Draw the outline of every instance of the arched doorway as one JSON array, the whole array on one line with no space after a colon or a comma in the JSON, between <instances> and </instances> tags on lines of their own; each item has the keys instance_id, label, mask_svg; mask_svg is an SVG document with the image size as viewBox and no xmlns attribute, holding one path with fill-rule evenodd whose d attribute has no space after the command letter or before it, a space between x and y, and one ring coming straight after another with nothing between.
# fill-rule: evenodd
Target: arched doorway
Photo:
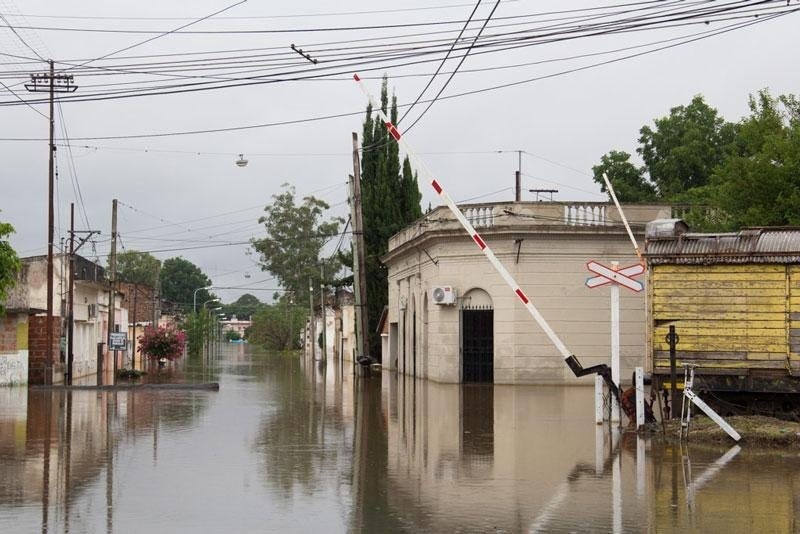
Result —
<instances>
[{"instance_id":1,"label":"arched doorway","mask_svg":"<svg viewBox=\"0 0 800 534\"><path fill-rule=\"evenodd\" d=\"M493 383L493 352L494 346L493 325L494 321L492 300L487 292L479 288L474 288L466 293L462 298L461 319L462 383Z\"/></svg>"}]
</instances>

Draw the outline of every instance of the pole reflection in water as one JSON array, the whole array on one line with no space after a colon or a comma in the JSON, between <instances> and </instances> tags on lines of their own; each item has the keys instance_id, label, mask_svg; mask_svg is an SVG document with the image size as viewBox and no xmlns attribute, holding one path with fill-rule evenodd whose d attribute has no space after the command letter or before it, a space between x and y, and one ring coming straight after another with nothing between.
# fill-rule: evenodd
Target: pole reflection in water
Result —
<instances>
[{"instance_id":1,"label":"pole reflection in water","mask_svg":"<svg viewBox=\"0 0 800 534\"><path fill-rule=\"evenodd\" d=\"M549 532L683 532L746 531L793 532L799 516L800 461L795 455L755 450L751 445L733 449L665 444L661 439L616 434L594 424L592 388L569 388L439 384L372 370L364 376L351 374L351 361L329 357L327 364L285 354L271 354L238 345L223 348L218 357L183 361L161 377L176 381L220 380L220 392L62 392L6 388L0 394L0 532L287 532L323 530L327 532L440 532L463 531Z\"/></svg>"}]
</instances>

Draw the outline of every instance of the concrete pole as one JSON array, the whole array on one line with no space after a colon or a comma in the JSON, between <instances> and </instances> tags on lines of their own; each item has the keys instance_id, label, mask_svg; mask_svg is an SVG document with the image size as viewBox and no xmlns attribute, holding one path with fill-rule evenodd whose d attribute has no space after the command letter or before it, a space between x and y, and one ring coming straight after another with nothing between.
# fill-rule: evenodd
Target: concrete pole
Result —
<instances>
[{"instance_id":1,"label":"concrete pole","mask_svg":"<svg viewBox=\"0 0 800 534\"><path fill-rule=\"evenodd\" d=\"M369 356L369 339L366 276L365 253L361 188L361 174L357 133L352 133L353 155L353 162L354 172L352 180L352 193L354 270L354 286L356 302L356 358ZM376 355L379 359L382 355Z\"/></svg>"}]
</instances>

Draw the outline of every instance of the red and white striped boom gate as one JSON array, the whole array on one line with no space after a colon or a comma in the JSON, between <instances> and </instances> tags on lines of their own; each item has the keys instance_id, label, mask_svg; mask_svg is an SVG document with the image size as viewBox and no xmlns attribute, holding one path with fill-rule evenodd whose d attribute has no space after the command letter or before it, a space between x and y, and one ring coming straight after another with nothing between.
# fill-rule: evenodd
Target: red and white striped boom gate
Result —
<instances>
[{"instance_id":1,"label":"red and white striped boom gate","mask_svg":"<svg viewBox=\"0 0 800 534\"><path fill-rule=\"evenodd\" d=\"M611 378L611 368L605 364L584 368L573 354L572 354L500 261L436 179L407 143L397 128L388 118L366 88L358 75L354 73L354 78L383 122L389 133L402 148L420 171L429 178L431 185L482 252L523 304L561 354L566 364L577 377L593 374L601 375L611 391L619 400L619 392L618 388Z\"/></svg>"}]
</instances>

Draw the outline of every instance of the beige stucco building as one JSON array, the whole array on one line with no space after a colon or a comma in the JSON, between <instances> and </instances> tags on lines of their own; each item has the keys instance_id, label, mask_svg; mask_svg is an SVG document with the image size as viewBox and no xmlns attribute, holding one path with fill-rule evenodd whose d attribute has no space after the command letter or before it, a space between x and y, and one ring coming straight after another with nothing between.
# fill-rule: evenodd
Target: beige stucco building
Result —
<instances>
[{"instance_id":1,"label":"beige stucco building","mask_svg":"<svg viewBox=\"0 0 800 534\"><path fill-rule=\"evenodd\" d=\"M439 207L391 238L384 260L389 273L388 334L388 353L383 354L383 364L402 373L442 382L473 382L562 384L579 382L564 364L562 356L446 207ZM613 260L625 267L638 261L617 211L612 204L579 202L513 202L464 205L460 208L561 339L585 367L610 361L610 286L591 289L585 286L587 261L594 260L610 266ZM621 380L627 383L634 367L642 365L645 348L645 290L637 294L624 288L620 289L621 315ZM655 205L632 205L622 207L638 239L643 242L644 225L650 220L672 216L670 207Z\"/></svg>"}]
</instances>

